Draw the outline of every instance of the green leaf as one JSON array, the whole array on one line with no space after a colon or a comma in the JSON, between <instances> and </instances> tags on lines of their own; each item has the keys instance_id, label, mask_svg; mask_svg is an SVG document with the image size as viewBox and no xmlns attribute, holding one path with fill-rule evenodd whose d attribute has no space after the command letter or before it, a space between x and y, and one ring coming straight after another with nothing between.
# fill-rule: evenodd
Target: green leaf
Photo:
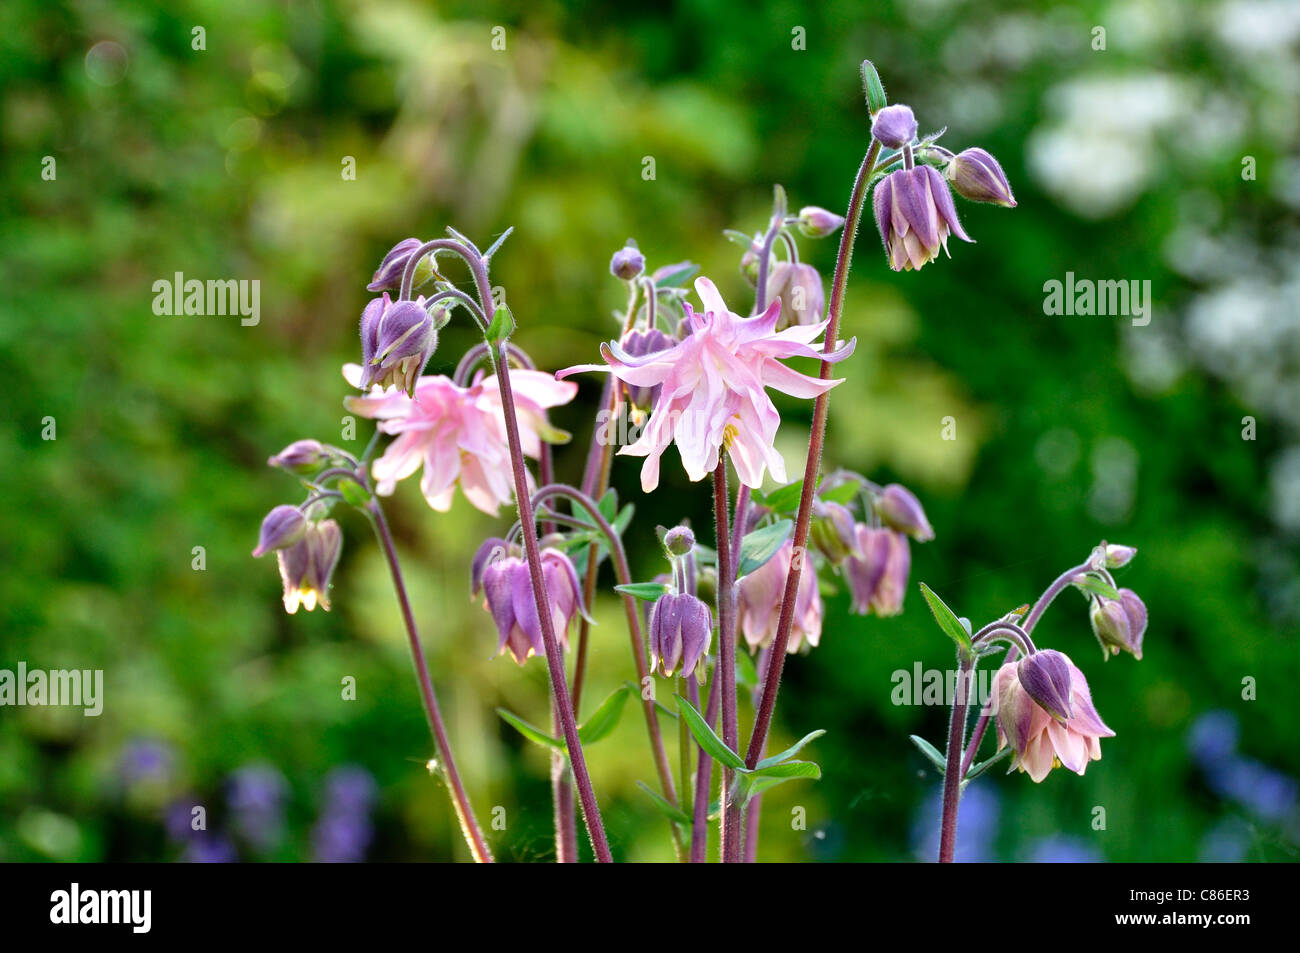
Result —
<instances>
[{"instance_id":1,"label":"green leaf","mask_svg":"<svg viewBox=\"0 0 1300 953\"><path fill-rule=\"evenodd\" d=\"M969 655L972 650L971 636L961 621L943 601L939 596L923 583L919 583L920 587L940 628L956 643L963 656Z\"/></svg>"},{"instance_id":2,"label":"green leaf","mask_svg":"<svg viewBox=\"0 0 1300 953\"><path fill-rule=\"evenodd\" d=\"M738 754L729 748L707 723L701 714L683 696L677 694L678 712L686 721L687 726L701 748L718 762L731 769L745 771L745 762Z\"/></svg>"},{"instance_id":3,"label":"green leaf","mask_svg":"<svg viewBox=\"0 0 1300 953\"><path fill-rule=\"evenodd\" d=\"M861 482L854 480L850 480L834 486L819 494L823 501L845 505L854 500L861 491L862 487Z\"/></svg>"},{"instance_id":4,"label":"green leaf","mask_svg":"<svg viewBox=\"0 0 1300 953\"><path fill-rule=\"evenodd\" d=\"M1014 750L1012 746L1007 746L993 756L983 762L972 766L967 775L964 781L968 782L976 778L985 772L996 763L1006 758L1012 754Z\"/></svg>"},{"instance_id":5,"label":"green leaf","mask_svg":"<svg viewBox=\"0 0 1300 953\"><path fill-rule=\"evenodd\" d=\"M654 582L644 582L616 585L615 590L620 593L632 596L643 601L654 601L672 589L668 584Z\"/></svg>"},{"instance_id":6,"label":"green leaf","mask_svg":"<svg viewBox=\"0 0 1300 953\"><path fill-rule=\"evenodd\" d=\"M774 556L791 534L794 524L792 520L784 519L747 534L742 540L739 556L738 578L746 575L758 569Z\"/></svg>"},{"instance_id":7,"label":"green leaf","mask_svg":"<svg viewBox=\"0 0 1300 953\"><path fill-rule=\"evenodd\" d=\"M516 325L512 314L508 306L503 303L493 311L492 317L488 328L485 334L485 338L489 344L499 345L505 342L515 330Z\"/></svg>"},{"instance_id":8,"label":"green leaf","mask_svg":"<svg viewBox=\"0 0 1300 953\"><path fill-rule=\"evenodd\" d=\"M825 734L825 730L820 729L809 733L791 747L777 754L764 759L758 762L755 768L755 773L762 773L764 769L786 761L791 758L809 743Z\"/></svg>"},{"instance_id":9,"label":"green leaf","mask_svg":"<svg viewBox=\"0 0 1300 953\"><path fill-rule=\"evenodd\" d=\"M865 98L869 113L873 116L887 105L888 101L881 81L877 71L870 61L864 60L862 66L862 74Z\"/></svg>"},{"instance_id":10,"label":"green leaf","mask_svg":"<svg viewBox=\"0 0 1300 953\"><path fill-rule=\"evenodd\" d=\"M608 521L612 522L616 517L618 510L618 499L616 489L610 488L601 498L597 504L597 508L601 515Z\"/></svg>"},{"instance_id":11,"label":"green leaf","mask_svg":"<svg viewBox=\"0 0 1300 953\"><path fill-rule=\"evenodd\" d=\"M635 505L631 503L627 503L619 512L616 518L611 521L611 526L615 533L621 537L625 531L631 520L635 511Z\"/></svg>"},{"instance_id":12,"label":"green leaf","mask_svg":"<svg viewBox=\"0 0 1300 953\"><path fill-rule=\"evenodd\" d=\"M346 502L354 506L365 506L372 498L371 493L356 481L346 478L341 478L336 485Z\"/></svg>"},{"instance_id":13,"label":"green leaf","mask_svg":"<svg viewBox=\"0 0 1300 953\"><path fill-rule=\"evenodd\" d=\"M917 735L909 735L910 739L920 752L930 760L939 771L941 775L946 774L946 760L945 756L926 740Z\"/></svg>"},{"instance_id":14,"label":"green leaf","mask_svg":"<svg viewBox=\"0 0 1300 953\"><path fill-rule=\"evenodd\" d=\"M628 688L624 686L619 688L606 698L583 725L579 726L579 738L583 745L591 744L602 739L612 732L619 722L628 698Z\"/></svg>"},{"instance_id":15,"label":"green leaf","mask_svg":"<svg viewBox=\"0 0 1300 953\"><path fill-rule=\"evenodd\" d=\"M497 708L496 711L499 716L518 731L526 738L542 746L562 750L567 750L564 742L542 731L508 710L503 708Z\"/></svg>"},{"instance_id":16,"label":"green leaf","mask_svg":"<svg viewBox=\"0 0 1300 953\"><path fill-rule=\"evenodd\" d=\"M799 504L803 488L803 479L775 489L769 494L758 496L755 501L761 505L779 513L787 513L794 512ZM819 474L818 485L822 482Z\"/></svg>"},{"instance_id":17,"label":"green leaf","mask_svg":"<svg viewBox=\"0 0 1300 953\"><path fill-rule=\"evenodd\" d=\"M1120 596L1117 590L1103 579L1093 574L1086 574L1072 583L1081 590L1091 592L1112 600L1119 600Z\"/></svg>"},{"instance_id":18,"label":"green leaf","mask_svg":"<svg viewBox=\"0 0 1300 953\"><path fill-rule=\"evenodd\" d=\"M763 770L738 774L735 783L735 796L740 806L746 805L751 798L787 781L802 778L820 779L821 775L820 767L813 762L801 761L788 761Z\"/></svg>"},{"instance_id":19,"label":"green leaf","mask_svg":"<svg viewBox=\"0 0 1300 953\"><path fill-rule=\"evenodd\" d=\"M693 820L678 807L672 804L665 798L643 782L639 780L635 783L651 800L663 815L674 822L689 827L693 824Z\"/></svg>"},{"instance_id":20,"label":"green leaf","mask_svg":"<svg viewBox=\"0 0 1300 953\"><path fill-rule=\"evenodd\" d=\"M699 272L700 266L687 262L683 267L668 274L655 282L656 287L660 289L678 287L683 287L689 279Z\"/></svg>"}]
</instances>

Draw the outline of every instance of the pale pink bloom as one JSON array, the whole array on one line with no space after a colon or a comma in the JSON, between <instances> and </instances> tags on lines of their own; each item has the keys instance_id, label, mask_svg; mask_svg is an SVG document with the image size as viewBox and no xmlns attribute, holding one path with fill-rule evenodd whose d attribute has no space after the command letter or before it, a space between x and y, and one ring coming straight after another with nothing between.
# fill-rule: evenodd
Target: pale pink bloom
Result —
<instances>
[{"instance_id":1,"label":"pale pink bloom","mask_svg":"<svg viewBox=\"0 0 1300 953\"><path fill-rule=\"evenodd\" d=\"M1070 717L1058 721L1033 700L1020 682L1017 663L1011 662L1001 666L994 678L988 712L996 716L999 750L1009 745L1014 749L1013 766L1026 773L1036 782L1041 782L1055 766L1062 765L1080 775L1084 774L1088 761L1101 759L1100 737L1113 737L1115 733L1102 722L1093 704L1085 677L1069 660Z\"/></svg>"},{"instance_id":2,"label":"pale pink bloom","mask_svg":"<svg viewBox=\"0 0 1300 953\"><path fill-rule=\"evenodd\" d=\"M814 398L840 383L840 379L822 380L796 372L780 362L799 355L838 362L853 353L853 340L825 357L815 341L826 327L826 321L775 331L782 303L774 300L762 315L746 319L729 310L711 280L699 277L694 284L705 311L697 312L686 304L685 339L665 350L635 357L613 340L600 348L607 365L581 365L559 372L558 378L582 371L607 370L632 387L660 389L650 417L638 440L618 453L646 457L641 473L643 491L650 492L658 486L661 454L675 442L689 479L699 481L716 469L721 451L729 452L741 483L755 489L761 486L767 468L778 483L787 482L784 460L774 446L780 416L766 392L767 386L799 398Z\"/></svg>"},{"instance_id":3,"label":"pale pink bloom","mask_svg":"<svg viewBox=\"0 0 1300 953\"><path fill-rule=\"evenodd\" d=\"M505 419L496 377L480 373L469 387L461 387L445 376L421 376L411 398L398 389L373 389L368 395L347 397L345 404L353 412L378 420L379 431L397 437L371 466L378 494L393 494L397 482L424 468L420 489L431 507L442 513L450 508L456 483L473 506L493 516L501 505L513 501L513 478L505 430ZM516 369L510 371L523 453L534 458L540 456L542 441L559 442L568 437L548 424L545 409L569 402L578 390L575 384L560 382L544 372ZM355 364L344 365L344 377L358 387L363 369Z\"/></svg>"},{"instance_id":4,"label":"pale pink bloom","mask_svg":"<svg viewBox=\"0 0 1300 953\"><path fill-rule=\"evenodd\" d=\"M737 610L742 632L751 649L772 645L777 632L783 595L793 552L793 542L789 539L773 557L756 570L741 578L737 585ZM823 606L814 569L805 557L796 596L793 621L787 645L788 653L798 652L805 641L810 648L819 643L822 628Z\"/></svg>"}]
</instances>

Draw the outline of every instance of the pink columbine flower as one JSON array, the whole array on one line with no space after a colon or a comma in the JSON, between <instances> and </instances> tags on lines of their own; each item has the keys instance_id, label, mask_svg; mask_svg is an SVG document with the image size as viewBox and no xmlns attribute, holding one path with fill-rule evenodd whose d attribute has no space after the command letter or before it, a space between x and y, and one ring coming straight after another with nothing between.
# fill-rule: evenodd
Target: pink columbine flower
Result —
<instances>
[{"instance_id":1,"label":"pink columbine flower","mask_svg":"<svg viewBox=\"0 0 1300 953\"><path fill-rule=\"evenodd\" d=\"M1101 759L1099 738L1114 736L1114 732L1102 722L1093 704L1085 677L1073 663L1065 659L1069 672L1069 717L1055 718L1035 702L1021 682L1022 675L1016 661L1002 665L994 677L988 713L996 715L999 749L1008 745L1014 749L1013 766L1026 773L1036 782L1041 782L1054 767L1061 765L1082 776L1089 761Z\"/></svg>"},{"instance_id":2,"label":"pink columbine flower","mask_svg":"<svg viewBox=\"0 0 1300 953\"><path fill-rule=\"evenodd\" d=\"M722 451L728 452L741 482L752 488L760 487L767 468L777 482L787 482L784 460L774 447L780 416L765 390L768 386L797 397L812 399L842 381L822 380L796 372L780 362L796 355L838 361L852 354L854 340L825 356L813 342L824 330L826 321L775 331L782 307L776 300L759 316L745 319L729 310L712 281L701 277L694 284L705 310L699 313L686 304L685 339L667 350L636 357L613 341L601 346L604 365L580 365L558 372L557 378L588 370L609 372L632 387L660 387L660 393L644 430L636 442L619 450L620 454L646 457L641 473L643 491L650 492L658 486L661 455L670 443L676 443L689 479L699 482L716 468Z\"/></svg>"},{"instance_id":3,"label":"pink columbine flower","mask_svg":"<svg viewBox=\"0 0 1300 953\"><path fill-rule=\"evenodd\" d=\"M788 540L767 563L737 581L737 608L741 629L751 650L771 645L777 633L782 599L793 552L793 540ZM793 620L788 643L788 653L797 652L806 641L808 648L819 644L822 626L823 606L814 569L806 561L800 575Z\"/></svg>"},{"instance_id":4,"label":"pink columbine flower","mask_svg":"<svg viewBox=\"0 0 1300 953\"><path fill-rule=\"evenodd\" d=\"M443 513L450 508L456 483L473 506L491 515L513 500L513 480L497 378L480 373L469 387L461 387L445 376L421 376L411 398L400 390L373 388L368 395L347 397L344 404L355 413L379 420L378 427L384 433L398 436L371 467L378 494L391 495L397 483L423 467L421 490L432 509ZM540 456L542 442L562 442L568 435L548 424L546 409L567 403L576 393L577 385L558 381L544 372L514 369L510 370L523 453L534 458ZM344 365L344 378L357 387L363 378L360 365Z\"/></svg>"}]
</instances>

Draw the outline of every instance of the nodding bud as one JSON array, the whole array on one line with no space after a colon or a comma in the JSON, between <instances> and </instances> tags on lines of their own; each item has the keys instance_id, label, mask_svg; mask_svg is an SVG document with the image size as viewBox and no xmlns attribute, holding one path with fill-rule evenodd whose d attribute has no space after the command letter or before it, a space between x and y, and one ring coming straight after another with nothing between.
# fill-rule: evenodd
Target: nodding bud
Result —
<instances>
[{"instance_id":1,"label":"nodding bud","mask_svg":"<svg viewBox=\"0 0 1300 953\"><path fill-rule=\"evenodd\" d=\"M1137 552L1137 548L1116 544L1107 544L1105 548L1104 559L1107 568L1120 568L1125 566L1133 559Z\"/></svg>"},{"instance_id":2,"label":"nodding bud","mask_svg":"<svg viewBox=\"0 0 1300 953\"><path fill-rule=\"evenodd\" d=\"M1038 651L1022 659L1018 665L1017 673L1021 685L1032 699L1051 716L1061 723L1072 717L1070 664L1068 658L1056 650L1047 649Z\"/></svg>"},{"instance_id":3,"label":"nodding bud","mask_svg":"<svg viewBox=\"0 0 1300 953\"><path fill-rule=\"evenodd\" d=\"M856 524L857 552L846 561L844 572L852 598L852 612L862 615L873 613L883 618L901 613L910 571L910 548L906 536L892 530Z\"/></svg>"},{"instance_id":4,"label":"nodding bud","mask_svg":"<svg viewBox=\"0 0 1300 953\"><path fill-rule=\"evenodd\" d=\"M772 264L767 281L767 301L774 301L779 298L782 305L775 329L780 331L792 326L815 324L822 320L825 301L823 283L820 275L810 264L779 261Z\"/></svg>"},{"instance_id":5,"label":"nodding bud","mask_svg":"<svg viewBox=\"0 0 1300 953\"><path fill-rule=\"evenodd\" d=\"M797 224L802 234L810 238L822 238L830 236L844 224L845 219L823 208L814 206L807 206L800 210Z\"/></svg>"},{"instance_id":6,"label":"nodding bud","mask_svg":"<svg viewBox=\"0 0 1300 953\"><path fill-rule=\"evenodd\" d=\"M894 271L917 270L936 258L941 249L947 254L947 238L952 234L967 242L972 241L961 226L948 184L937 170L927 165L917 165L910 169L899 169L885 177L876 187L872 199L875 219L887 252L890 266Z\"/></svg>"},{"instance_id":7,"label":"nodding bud","mask_svg":"<svg viewBox=\"0 0 1300 953\"><path fill-rule=\"evenodd\" d=\"M901 149L916 137L918 126L912 111L909 106L898 104L881 109L875 113L872 124L872 136L884 146L893 149Z\"/></svg>"},{"instance_id":8,"label":"nodding bud","mask_svg":"<svg viewBox=\"0 0 1300 953\"><path fill-rule=\"evenodd\" d=\"M956 155L946 166L945 175L957 193L968 200L996 204L1005 207L1013 207L1017 205L1006 176L996 159L985 150L978 148L969 148Z\"/></svg>"},{"instance_id":9,"label":"nodding bud","mask_svg":"<svg viewBox=\"0 0 1300 953\"><path fill-rule=\"evenodd\" d=\"M1142 659L1142 643L1148 620L1146 606L1133 590L1120 588L1118 601L1099 596L1094 599L1090 612L1090 619L1094 633L1101 645L1105 657L1127 651L1137 659Z\"/></svg>"},{"instance_id":10,"label":"nodding bud","mask_svg":"<svg viewBox=\"0 0 1300 953\"><path fill-rule=\"evenodd\" d=\"M293 546L303 539L308 529L308 522L299 507L287 505L280 505L273 508L265 517L261 525L257 547L252 552L253 557L259 557L271 551L283 549Z\"/></svg>"},{"instance_id":11,"label":"nodding bud","mask_svg":"<svg viewBox=\"0 0 1300 953\"><path fill-rule=\"evenodd\" d=\"M814 498L812 509L812 520L810 540L820 553L834 566L838 566L851 555L857 554L857 530L852 512L844 505Z\"/></svg>"},{"instance_id":12,"label":"nodding bud","mask_svg":"<svg viewBox=\"0 0 1300 953\"><path fill-rule=\"evenodd\" d=\"M312 439L303 439L290 444L278 454L269 458L267 462L269 466L283 469L296 474L307 475L315 472L324 467L331 458L331 454L319 441Z\"/></svg>"},{"instance_id":13,"label":"nodding bud","mask_svg":"<svg viewBox=\"0 0 1300 953\"><path fill-rule=\"evenodd\" d=\"M511 554L507 542L500 538L488 538L481 545L472 560L470 577L471 591L471 596L477 596L482 589L483 583L484 571L492 563Z\"/></svg>"},{"instance_id":14,"label":"nodding bud","mask_svg":"<svg viewBox=\"0 0 1300 953\"><path fill-rule=\"evenodd\" d=\"M382 298L373 300L363 312L361 323L363 358L362 388L398 386L409 395L413 394L416 381L436 348L438 339L436 321L425 308L425 299L391 301L386 292Z\"/></svg>"},{"instance_id":15,"label":"nodding bud","mask_svg":"<svg viewBox=\"0 0 1300 953\"><path fill-rule=\"evenodd\" d=\"M367 290L374 292L395 291L400 288L402 274L411 256L424 244L420 239L412 237L401 241L389 251L374 274L372 281L367 286ZM416 268L412 287L418 287L434 273L431 259L426 255Z\"/></svg>"},{"instance_id":16,"label":"nodding bud","mask_svg":"<svg viewBox=\"0 0 1300 953\"><path fill-rule=\"evenodd\" d=\"M335 520L325 520L309 525L303 538L294 545L276 552L284 590L283 599L287 613L295 614L300 605L312 612L318 604L327 612L330 608L328 593L331 578L341 551L341 531Z\"/></svg>"},{"instance_id":17,"label":"nodding bud","mask_svg":"<svg viewBox=\"0 0 1300 953\"><path fill-rule=\"evenodd\" d=\"M917 497L909 490L899 484L888 484L873 504L875 510L885 524L912 537L919 542L926 542L935 539L934 532Z\"/></svg>"},{"instance_id":18,"label":"nodding bud","mask_svg":"<svg viewBox=\"0 0 1300 953\"><path fill-rule=\"evenodd\" d=\"M491 613L499 634L498 653L509 651L517 663L522 665L534 654L545 655L545 648L528 565L524 559L508 555L503 558L488 561L482 571L480 581L484 597L484 605ZM545 549L540 554L541 574L549 599L553 632L561 646L568 648L567 632L573 620L584 611L580 585L574 566L567 556L555 549Z\"/></svg>"},{"instance_id":19,"label":"nodding bud","mask_svg":"<svg viewBox=\"0 0 1300 953\"><path fill-rule=\"evenodd\" d=\"M692 531L687 526L678 526L666 531L663 541L664 548L670 556L678 557L688 555L695 546L695 538Z\"/></svg>"},{"instance_id":20,"label":"nodding bud","mask_svg":"<svg viewBox=\"0 0 1300 953\"><path fill-rule=\"evenodd\" d=\"M705 656L711 642L712 618L709 608L702 600L689 594L668 593L656 600L652 611L649 628L649 642L652 669L658 669L666 677L671 677L679 669L684 676L692 674Z\"/></svg>"},{"instance_id":21,"label":"nodding bud","mask_svg":"<svg viewBox=\"0 0 1300 953\"><path fill-rule=\"evenodd\" d=\"M656 328L630 331L621 338L620 344L624 351L635 357L642 357L672 348L676 342L667 334ZM658 398L662 385L644 386L637 386L621 383L632 412L633 423L639 423Z\"/></svg>"},{"instance_id":22,"label":"nodding bud","mask_svg":"<svg viewBox=\"0 0 1300 953\"><path fill-rule=\"evenodd\" d=\"M614 253L611 259L610 266L611 274L620 279L629 281L637 278L644 272L646 260L634 241L630 239L626 246Z\"/></svg>"}]
</instances>

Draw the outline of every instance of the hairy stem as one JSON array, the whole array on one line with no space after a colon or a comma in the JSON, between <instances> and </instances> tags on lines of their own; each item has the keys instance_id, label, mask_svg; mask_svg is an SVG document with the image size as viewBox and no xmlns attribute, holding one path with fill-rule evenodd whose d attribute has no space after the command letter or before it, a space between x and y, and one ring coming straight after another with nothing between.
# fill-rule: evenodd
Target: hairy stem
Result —
<instances>
[{"instance_id":1,"label":"hairy stem","mask_svg":"<svg viewBox=\"0 0 1300 953\"><path fill-rule=\"evenodd\" d=\"M810 527L812 505L823 445L829 402L828 390L816 398L810 440L793 540L794 554L786 581L777 631L772 648L772 655L746 757L746 763L751 768L756 765L766 744L783 671L805 549ZM835 350L854 241L880 143L873 140L858 172L845 218L828 306L828 322L825 332L824 352L828 354ZM832 365L823 359L820 368L820 379L829 379Z\"/></svg>"},{"instance_id":2,"label":"hairy stem","mask_svg":"<svg viewBox=\"0 0 1300 953\"><path fill-rule=\"evenodd\" d=\"M691 863L703 863L707 861L708 833L709 828L707 818L712 786L713 762L711 757L700 748L697 763L691 843ZM710 683L708 701L704 714L706 722L711 727L716 726L719 703L718 679L715 666L715 676ZM699 711L699 688L697 678L691 676L691 702Z\"/></svg>"},{"instance_id":3,"label":"hairy stem","mask_svg":"<svg viewBox=\"0 0 1300 953\"><path fill-rule=\"evenodd\" d=\"M726 458L723 454L713 475L717 555L717 611L719 626L718 670L715 674L722 705L722 736L724 743L734 751L738 746L738 725L735 676L734 579L729 523ZM738 863L740 859L740 813L738 807L731 803L730 790L735 772L724 768L721 819L722 859L724 863Z\"/></svg>"},{"instance_id":4,"label":"hairy stem","mask_svg":"<svg viewBox=\"0 0 1300 953\"><path fill-rule=\"evenodd\" d=\"M396 595L405 625L423 705L443 773L447 779L448 787L463 835L476 862L491 863L493 858L474 814L454 759L419 636L393 539L383 511L377 500L372 498L368 511L379 542L388 563Z\"/></svg>"},{"instance_id":5,"label":"hairy stem","mask_svg":"<svg viewBox=\"0 0 1300 953\"><path fill-rule=\"evenodd\" d=\"M553 497L558 496L568 499L585 509L607 539L618 583L625 586L633 581L622 542L613 528L601 513L595 501L571 487L563 484L550 484L538 489L531 502L534 508ZM672 804L677 805L677 796L672 777L672 771L665 749L653 699L641 699L654 759L664 797ZM643 686L650 675L636 598L624 592L622 596L637 674L638 686ZM674 840L680 851L679 837L674 825Z\"/></svg>"},{"instance_id":6,"label":"hairy stem","mask_svg":"<svg viewBox=\"0 0 1300 953\"><path fill-rule=\"evenodd\" d=\"M961 658L950 723L947 746L942 808L939 859L939 863L952 863L954 858L957 818L961 781L963 776L960 769L964 746L968 704L969 686L975 663L974 656L966 657Z\"/></svg>"}]
</instances>

